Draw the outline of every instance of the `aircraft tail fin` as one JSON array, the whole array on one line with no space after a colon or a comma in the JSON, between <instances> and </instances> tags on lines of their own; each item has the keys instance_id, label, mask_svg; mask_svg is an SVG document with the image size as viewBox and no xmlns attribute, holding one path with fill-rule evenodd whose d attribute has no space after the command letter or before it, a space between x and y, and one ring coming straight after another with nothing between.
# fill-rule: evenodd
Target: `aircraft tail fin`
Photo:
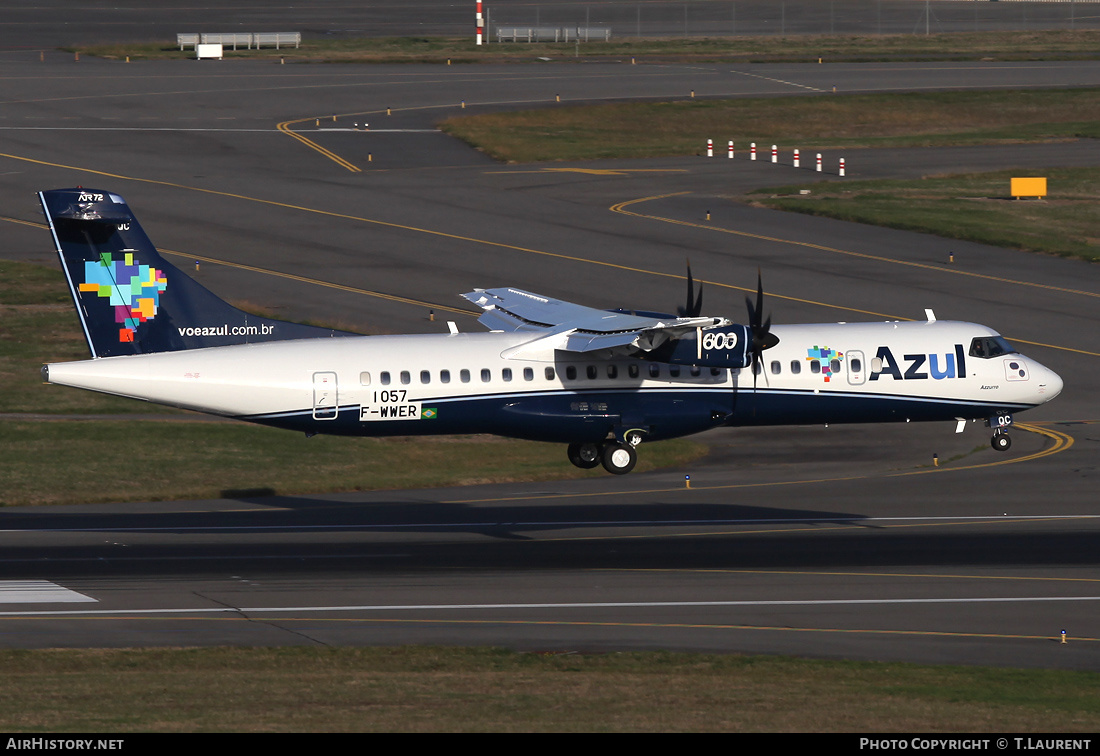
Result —
<instances>
[{"instance_id":1,"label":"aircraft tail fin","mask_svg":"<svg viewBox=\"0 0 1100 756\"><path fill-rule=\"evenodd\" d=\"M344 332L275 320L250 314L231 306L161 257L121 196L105 191L76 188L42 191L39 195L92 356L99 357L170 351L279 340L354 335Z\"/></svg>"}]
</instances>

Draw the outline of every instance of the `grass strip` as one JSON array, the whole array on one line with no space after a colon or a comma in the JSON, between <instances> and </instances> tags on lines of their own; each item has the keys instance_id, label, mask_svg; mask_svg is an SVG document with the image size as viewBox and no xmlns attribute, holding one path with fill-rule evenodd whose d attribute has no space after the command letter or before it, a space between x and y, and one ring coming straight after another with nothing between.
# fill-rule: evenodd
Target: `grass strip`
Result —
<instances>
[{"instance_id":1,"label":"grass strip","mask_svg":"<svg viewBox=\"0 0 1100 756\"><path fill-rule=\"evenodd\" d=\"M0 492L0 506L212 498L452 486L606 476L602 468L581 470L568 463L563 445L480 436L446 436L378 438L350 438L319 435L309 439L298 433L235 422L188 422L181 420L149 420L145 419L69 421L0 420L0 459L4 459L4 485ZM706 453L706 446L687 439L647 443L636 467L639 471L686 464Z\"/></svg>"},{"instance_id":2,"label":"grass strip","mask_svg":"<svg viewBox=\"0 0 1100 756\"><path fill-rule=\"evenodd\" d=\"M267 732L372 731L520 732L541 731L610 732L854 732L1087 733L1100 728L1100 674L1086 672L932 666L661 652L601 654L520 653L498 649L289 647L281 648L1 651L6 684L0 690L0 728L11 732Z\"/></svg>"},{"instance_id":3,"label":"grass strip","mask_svg":"<svg viewBox=\"0 0 1100 756\"><path fill-rule=\"evenodd\" d=\"M722 146L731 138L742 155L752 141L762 150L775 142L785 149L797 146L806 152L828 148L913 147L1034 142L1056 139L1100 138L1100 88L1078 89L896 93L890 94L699 100L556 107L451 118L440 123L443 130L505 162L525 162L666 157L701 154L709 137Z\"/></svg>"},{"instance_id":4,"label":"grass strip","mask_svg":"<svg viewBox=\"0 0 1100 756\"><path fill-rule=\"evenodd\" d=\"M877 35L867 34L670 38L616 38L609 42L570 43L489 43L478 47L471 37L407 37L359 38L305 37L299 48L236 50L226 47L223 55L232 58L341 63L534 63L541 59L569 61L635 58L645 61L706 61L740 63L805 61L810 62L936 60L1042 60L1093 59L1100 55L1100 32L1088 30L1006 31L917 35L913 34ZM176 43L157 43L72 46L66 51L117 60L168 59L194 59L194 49L181 51Z\"/></svg>"},{"instance_id":5,"label":"grass strip","mask_svg":"<svg viewBox=\"0 0 1100 756\"><path fill-rule=\"evenodd\" d=\"M932 176L912 181L891 180L820 182L765 189L737 198L767 207L887 227L935 234L940 236L992 245L1100 262L1100 208L1095 200L1100 194L1100 167L1003 170L987 173ZM1049 195L1043 200L1016 200L1009 195L1011 177L1046 176Z\"/></svg>"},{"instance_id":6,"label":"grass strip","mask_svg":"<svg viewBox=\"0 0 1100 756\"><path fill-rule=\"evenodd\" d=\"M44 384L39 371L44 363L89 359L89 351L78 322L64 277L59 268L12 261L0 260L0 386L0 413L71 413L88 414L150 412L150 405L142 402ZM175 411L162 407L158 411L170 413Z\"/></svg>"}]
</instances>

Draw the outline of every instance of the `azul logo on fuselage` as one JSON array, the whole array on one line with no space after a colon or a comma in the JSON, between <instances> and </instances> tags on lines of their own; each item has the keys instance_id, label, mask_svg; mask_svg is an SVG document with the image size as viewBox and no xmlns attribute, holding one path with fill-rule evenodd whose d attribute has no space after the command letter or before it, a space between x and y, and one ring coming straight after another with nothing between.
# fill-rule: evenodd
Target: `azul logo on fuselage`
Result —
<instances>
[{"instance_id":1,"label":"azul logo on fuselage","mask_svg":"<svg viewBox=\"0 0 1100 756\"><path fill-rule=\"evenodd\" d=\"M928 379L939 380L953 378L962 378L966 377L965 354L962 344L955 344L954 353L910 354L903 355L901 363L896 359L889 347L883 346L878 348L870 379L874 381L886 376L899 380Z\"/></svg>"}]
</instances>

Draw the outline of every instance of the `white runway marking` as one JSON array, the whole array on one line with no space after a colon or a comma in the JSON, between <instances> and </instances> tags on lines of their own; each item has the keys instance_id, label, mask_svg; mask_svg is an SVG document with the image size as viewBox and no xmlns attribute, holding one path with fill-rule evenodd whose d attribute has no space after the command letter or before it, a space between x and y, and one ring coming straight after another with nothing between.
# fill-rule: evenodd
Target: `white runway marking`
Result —
<instances>
[{"instance_id":1,"label":"white runway marking","mask_svg":"<svg viewBox=\"0 0 1100 756\"><path fill-rule=\"evenodd\" d=\"M444 134L438 129L373 129L365 128L361 129L345 128L320 128L314 130L321 132L350 132L373 133L433 133ZM299 133L309 133L307 130Z\"/></svg>"},{"instance_id":2,"label":"white runway marking","mask_svg":"<svg viewBox=\"0 0 1100 756\"><path fill-rule=\"evenodd\" d=\"M1100 596L1054 596L1050 597L986 597L952 598L874 599L726 601L611 602L457 604L365 605L302 606L284 607L226 607L100 610L77 610L0 612L0 617L27 616L94 615L101 616L126 616L172 614L223 614L230 613L251 614L276 613L365 612L445 610L570 609L647 608L790 606L863 605L1011 603L1070 601L1100 601Z\"/></svg>"},{"instance_id":3,"label":"white runway marking","mask_svg":"<svg viewBox=\"0 0 1100 756\"><path fill-rule=\"evenodd\" d=\"M0 604L31 603L64 603L97 602L97 600L45 580L19 580L14 581L0 581Z\"/></svg>"},{"instance_id":4,"label":"white runway marking","mask_svg":"<svg viewBox=\"0 0 1100 756\"><path fill-rule=\"evenodd\" d=\"M819 92L826 91L822 89L794 82L742 71L730 71L730 73L756 78L777 83Z\"/></svg>"}]
</instances>

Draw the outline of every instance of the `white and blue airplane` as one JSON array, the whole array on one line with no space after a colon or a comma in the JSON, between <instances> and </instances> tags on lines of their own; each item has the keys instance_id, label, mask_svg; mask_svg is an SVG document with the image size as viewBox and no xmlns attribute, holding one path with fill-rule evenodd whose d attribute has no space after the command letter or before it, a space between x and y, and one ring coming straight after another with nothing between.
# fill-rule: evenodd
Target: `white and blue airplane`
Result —
<instances>
[{"instance_id":1,"label":"white and blue airplane","mask_svg":"<svg viewBox=\"0 0 1100 756\"><path fill-rule=\"evenodd\" d=\"M1049 402L1064 386L1058 374L1018 352L995 331L976 323L937 321L930 311L921 322L837 323L775 326L763 318L763 289L759 284L755 303L748 299L749 325L701 315L701 291L695 295L689 268L687 304L677 315L588 308L513 288L481 289L463 295L484 311L479 320L490 332L436 334L363 336L265 318L235 309L170 264L154 248L120 195L77 187L39 193L91 354L91 360L47 364L42 371L46 381L298 431L358 436L486 433L567 444L569 460L583 469L602 465L613 474L633 470L640 442L680 437L717 427L955 420L960 433L967 421L984 420L992 430L992 447L1007 450L1013 414Z\"/></svg>"}]
</instances>

